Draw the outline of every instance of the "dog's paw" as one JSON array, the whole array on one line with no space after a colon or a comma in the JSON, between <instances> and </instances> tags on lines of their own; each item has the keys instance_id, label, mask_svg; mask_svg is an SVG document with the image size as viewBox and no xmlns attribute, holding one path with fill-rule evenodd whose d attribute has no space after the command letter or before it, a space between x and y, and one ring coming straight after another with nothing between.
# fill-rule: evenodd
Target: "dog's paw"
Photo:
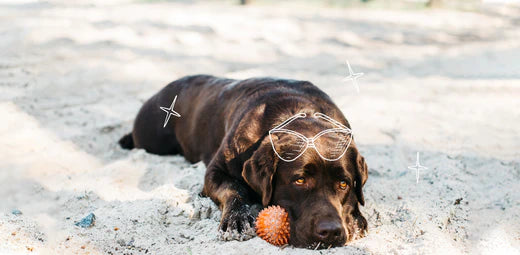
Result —
<instances>
[{"instance_id":1,"label":"dog's paw","mask_svg":"<svg viewBox=\"0 0 520 255\"><path fill-rule=\"evenodd\" d=\"M353 240L356 240L365 237L368 231L367 228L367 224L368 226L366 219L362 216L360 215L356 217L354 221L354 227Z\"/></svg>"},{"instance_id":2,"label":"dog's paw","mask_svg":"<svg viewBox=\"0 0 520 255\"><path fill-rule=\"evenodd\" d=\"M237 240L242 241L250 239L256 236L255 230L255 226L254 226L257 213L255 207L243 204L235 204L225 208L224 210L219 228L220 236L222 240Z\"/></svg>"}]
</instances>

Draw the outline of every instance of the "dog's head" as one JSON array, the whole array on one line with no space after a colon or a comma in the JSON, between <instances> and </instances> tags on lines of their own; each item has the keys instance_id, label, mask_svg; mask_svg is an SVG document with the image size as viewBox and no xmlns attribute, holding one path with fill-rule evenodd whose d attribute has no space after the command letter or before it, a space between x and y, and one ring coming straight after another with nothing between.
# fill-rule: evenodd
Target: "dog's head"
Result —
<instances>
[{"instance_id":1,"label":"dog's head","mask_svg":"<svg viewBox=\"0 0 520 255\"><path fill-rule=\"evenodd\" d=\"M245 162L242 174L245 180L261 197L263 205L280 205L288 211L290 220L290 244L298 247L317 248L325 248L333 246L342 246L352 240L363 236L367 225L366 221L359 211L359 204L364 205L364 200L362 188L368 177L367 166L364 159L358 151L353 140L343 156L336 161L328 161L319 156L314 149L309 148L296 160L289 162L283 161L275 154L269 138L265 138L249 160ZM330 127L322 121L311 119L305 119L293 124L291 128L303 134L307 137L311 137L322 130ZM281 137L275 144L282 147L287 146L294 141ZM319 142L324 143L330 142L322 138Z\"/></svg>"}]
</instances>

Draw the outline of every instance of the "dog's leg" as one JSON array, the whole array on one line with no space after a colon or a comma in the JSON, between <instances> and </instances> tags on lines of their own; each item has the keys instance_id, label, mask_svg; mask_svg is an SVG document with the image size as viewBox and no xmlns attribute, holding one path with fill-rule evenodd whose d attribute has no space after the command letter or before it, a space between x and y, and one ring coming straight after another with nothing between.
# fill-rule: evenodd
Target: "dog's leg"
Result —
<instances>
[{"instance_id":1,"label":"dog's leg","mask_svg":"<svg viewBox=\"0 0 520 255\"><path fill-rule=\"evenodd\" d=\"M219 160L220 157L216 156L210 163L207 168L204 182L203 195L209 196L219 207L222 212L222 216L219 228L223 239L228 240L234 239L239 240L246 240L255 236L254 229L254 221L261 207L260 205L255 205L255 193L249 188L245 182L230 175L226 168L223 160Z\"/></svg>"}]
</instances>

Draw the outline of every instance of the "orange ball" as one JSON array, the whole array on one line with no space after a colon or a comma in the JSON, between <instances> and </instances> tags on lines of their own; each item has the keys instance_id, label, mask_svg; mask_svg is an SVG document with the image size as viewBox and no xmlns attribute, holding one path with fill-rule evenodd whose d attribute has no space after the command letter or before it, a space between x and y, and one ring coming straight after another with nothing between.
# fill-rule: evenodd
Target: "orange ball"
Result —
<instances>
[{"instance_id":1,"label":"orange ball","mask_svg":"<svg viewBox=\"0 0 520 255\"><path fill-rule=\"evenodd\" d=\"M290 228L289 223L288 214L285 209L279 206L269 206L261 211L258 216L256 220L256 233L264 240L272 244L277 246L281 246L288 243L290 234Z\"/></svg>"}]
</instances>

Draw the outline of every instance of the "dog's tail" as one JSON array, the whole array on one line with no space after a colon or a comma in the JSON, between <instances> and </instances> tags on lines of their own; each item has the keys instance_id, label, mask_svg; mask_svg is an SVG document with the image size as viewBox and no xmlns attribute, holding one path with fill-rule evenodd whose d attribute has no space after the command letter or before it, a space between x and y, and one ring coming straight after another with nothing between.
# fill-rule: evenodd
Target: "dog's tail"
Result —
<instances>
[{"instance_id":1,"label":"dog's tail","mask_svg":"<svg viewBox=\"0 0 520 255\"><path fill-rule=\"evenodd\" d=\"M124 135L119 141L119 143L122 148L130 150L134 148L134 143L132 135L132 133L131 133Z\"/></svg>"}]
</instances>

